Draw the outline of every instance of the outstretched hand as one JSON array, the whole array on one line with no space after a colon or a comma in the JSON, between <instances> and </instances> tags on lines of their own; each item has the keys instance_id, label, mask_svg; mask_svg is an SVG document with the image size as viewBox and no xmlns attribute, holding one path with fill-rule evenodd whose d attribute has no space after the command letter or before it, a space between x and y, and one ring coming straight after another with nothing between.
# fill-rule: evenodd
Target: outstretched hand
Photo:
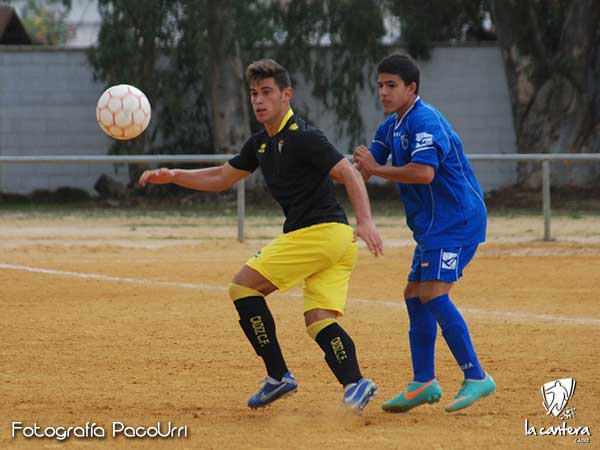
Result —
<instances>
[{"instance_id":1,"label":"outstretched hand","mask_svg":"<svg viewBox=\"0 0 600 450\"><path fill-rule=\"evenodd\" d=\"M368 248L371 253L375 256L379 256L384 254L383 247L383 242L373 222L369 221L361 224L358 224L354 230L354 239L360 238L364 241Z\"/></svg>"},{"instance_id":2,"label":"outstretched hand","mask_svg":"<svg viewBox=\"0 0 600 450\"><path fill-rule=\"evenodd\" d=\"M156 184L164 184L171 183L175 175L173 171L167 168L162 168L158 169L152 170L147 170L143 172L139 179L139 186L145 187L147 183Z\"/></svg>"}]
</instances>

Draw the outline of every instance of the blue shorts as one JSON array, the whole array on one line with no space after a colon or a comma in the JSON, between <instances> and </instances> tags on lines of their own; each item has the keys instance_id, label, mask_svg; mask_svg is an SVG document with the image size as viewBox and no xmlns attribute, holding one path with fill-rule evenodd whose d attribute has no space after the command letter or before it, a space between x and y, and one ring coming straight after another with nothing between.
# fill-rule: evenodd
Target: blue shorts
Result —
<instances>
[{"instance_id":1,"label":"blue shorts","mask_svg":"<svg viewBox=\"0 0 600 450\"><path fill-rule=\"evenodd\" d=\"M415 249L410 272L408 276L408 281L421 282L437 280L447 282L456 282L462 275L463 270L471 260L475 254L478 244L461 247L454 247L424 251L417 245Z\"/></svg>"}]
</instances>

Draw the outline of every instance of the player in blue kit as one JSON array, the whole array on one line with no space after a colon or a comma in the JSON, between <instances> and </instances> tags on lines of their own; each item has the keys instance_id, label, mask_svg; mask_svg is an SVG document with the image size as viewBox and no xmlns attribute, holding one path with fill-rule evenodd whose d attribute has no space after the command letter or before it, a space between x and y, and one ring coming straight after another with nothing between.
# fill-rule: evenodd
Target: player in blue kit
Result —
<instances>
[{"instance_id":1,"label":"player in blue kit","mask_svg":"<svg viewBox=\"0 0 600 450\"><path fill-rule=\"evenodd\" d=\"M438 323L449 347L465 377L461 388L451 403L444 408L449 412L468 407L477 400L494 392L496 388L494 380L482 368L475 351L464 319L449 297L450 290L474 255L479 244L485 241L487 213L482 191L474 173L463 151L460 139L440 112L419 98L420 71L414 61L408 55L394 54L383 59L377 67L380 99L385 113L390 115L379 128L369 148L360 145L354 152L355 162L366 180L373 175L396 182L406 210L407 223L417 243L404 294L410 323L409 337L414 377L406 389L383 405L384 410L394 412L407 411L422 404L438 402L443 393L434 373L434 351ZM385 165L390 155L392 165Z\"/></svg>"}]
</instances>

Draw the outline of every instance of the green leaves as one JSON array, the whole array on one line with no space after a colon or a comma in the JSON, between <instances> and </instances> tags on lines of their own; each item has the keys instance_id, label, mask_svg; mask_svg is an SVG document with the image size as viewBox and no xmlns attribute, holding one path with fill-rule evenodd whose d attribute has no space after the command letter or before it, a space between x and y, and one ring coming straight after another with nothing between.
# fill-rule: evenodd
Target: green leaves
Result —
<instances>
[{"instance_id":1,"label":"green leaves","mask_svg":"<svg viewBox=\"0 0 600 450\"><path fill-rule=\"evenodd\" d=\"M392 14L400 18L402 33L402 38L412 56L421 59L429 59L431 55L431 48L434 42L461 40L465 38L467 29L477 29L481 27L481 16L488 2L480 0L388 0L387 4Z\"/></svg>"},{"instance_id":2,"label":"green leaves","mask_svg":"<svg viewBox=\"0 0 600 450\"><path fill-rule=\"evenodd\" d=\"M207 0L132 0L128 1L100 0L99 5L102 21L98 46L90 51L89 56L97 77L109 85L126 82L142 89L155 107L151 133L139 141L114 143L112 153L151 151L209 151L211 136L207 100L211 62L207 58L209 46ZM339 134L350 134L355 144L362 138L363 125L359 115L358 89L365 86L367 73L362 70L365 64L373 65L381 56L381 38L384 34L381 1L349 0L299 0L291 2L247 1L233 0L231 14L223 15L233 19L223 26L233 27L242 54L240 63L244 68L251 60L271 55L292 72L303 74L305 79L313 83L313 94L334 110L340 119ZM314 57L320 43L332 47L332 53L322 57ZM152 145L160 137L164 144L160 149Z\"/></svg>"},{"instance_id":3,"label":"green leaves","mask_svg":"<svg viewBox=\"0 0 600 450\"><path fill-rule=\"evenodd\" d=\"M427 58L433 41L463 38L467 27L475 28L481 24L481 13L487 2L480 0L298 0L288 2L257 0L230 0L218 3L218 14L209 19L209 0L99 0L102 23L98 46L89 53L97 77L109 85L126 82L137 86L145 92L155 108L152 132L146 136L148 142L116 144L112 151L141 151L169 150L173 152L198 150L207 151L211 148L210 116L208 103L210 79L226 69L218 67L209 58L212 39L222 39L213 31L224 28L235 32L224 34L237 40L224 47L240 48L240 66L244 67L252 60L269 56L279 61L293 74L299 74L312 85L312 94L338 116L338 135L350 136L352 146L365 140L359 101L360 91L369 87L375 95L374 66L386 52L383 44L385 15L400 16L402 35L412 56ZM319 121L308 111L299 111L310 120ZM152 146L159 138L165 145L159 149ZM215 27L214 20L227 22Z\"/></svg>"},{"instance_id":4,"label":"green leaves","mask_svg":"<svg viewBox=\"0 0 600 450\"><path fill-rule=\"evenodd\" d=\"M323 102L324 106L335 111L339 121L338 136L346 135L350 137L352 146L364 140L364 127L360 114L359 93L367 84L367 78L373 71L375 63L380 59L383 53L382 38L384 34L382 2L371 0L328 0L324 1L298 0L288 4L287 8L281 8L276 10L273 18L277 36L283 37L281 43L272 40L272 44L275 48L276 59L292 72L301 73L306 81L313 84L312 94Z\"/></svg>"},{"instance_id":5,"label":"green leaves","mask_svg":"<svg viewBox=\"0 0 600 450\"><path fill-rule=\"evenodd\" d=\"M210 134L207 113L207 106L202 87L207 65L206 54L206 35L205 0L178 1L160 0L130 0L126 1L98 0L102 22L97 46L88 53L96 78L103 80L107 86L122 83L132 84L146 93L153 107L153 117L150 130L139 138L131 141L114 143L110 152L114 154L165 153L190 153L196 148L208 153L210 146ZM155 146L157 141L164 143L159 147Z\"/></svg>"}]
</instances>

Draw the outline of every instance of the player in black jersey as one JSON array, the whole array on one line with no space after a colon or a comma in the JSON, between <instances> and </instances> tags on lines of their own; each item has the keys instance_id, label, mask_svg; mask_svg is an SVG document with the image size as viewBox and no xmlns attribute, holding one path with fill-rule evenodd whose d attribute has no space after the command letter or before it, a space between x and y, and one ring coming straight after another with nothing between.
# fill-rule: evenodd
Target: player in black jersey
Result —
<instances>
[{"instance_id":1,"label":"player in black jersey","mask_svg":"<svg viewBox=\"0 0 600 450\"><path fill-rule=\"evenodd\" d=\"M260 166L270 192L282 208L286 218L283 232L248 261L232 281L229 292L240 317L240 325L257 354L263 359L267 372L264 384L248 401L248 407L255 408L262 407L297 389L297 381L287 367L277 339L274 320L264 298L276 290L285 291L303 280L304 316L308 333L324 351L326 362L344 389L343 405L360 413L377 391L377 384L361 375L353 341L335 320L344 313L350 275L356 261L357 251L356 237L361 238L375 256L383 254L383 244L372 220L366 188L359 172L334 148L321 131L295 116L290 106L292 91L289 73L273 60L264 59L248 65L246 74L250 87L251 102L257 119L266 129L254 135L244 144L240 153L222 166L196 170L162 169L145 171L140 178L140 185L171 183L202 191L223 191L249 175ZM353 231L342 208L336 199L332 179L344 184L356 215L356 226Z\"/></svg>"}]
</instances>

